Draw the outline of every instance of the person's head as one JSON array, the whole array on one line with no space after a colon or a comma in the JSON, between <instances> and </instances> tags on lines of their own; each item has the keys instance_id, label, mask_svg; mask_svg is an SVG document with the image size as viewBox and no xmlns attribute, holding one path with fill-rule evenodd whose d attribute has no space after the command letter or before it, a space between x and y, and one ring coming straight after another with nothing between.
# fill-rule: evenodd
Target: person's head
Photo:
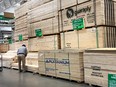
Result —
<instances>
[{"instance_id":1,"label":"person's head","mask_svg":"<svg viewBox=\"0 0 116 87\"><path fill-rule=\"evenodd\" d=\"M21 46L26 47L26 45L24 44Z\"/></svg>"}]
</instances>

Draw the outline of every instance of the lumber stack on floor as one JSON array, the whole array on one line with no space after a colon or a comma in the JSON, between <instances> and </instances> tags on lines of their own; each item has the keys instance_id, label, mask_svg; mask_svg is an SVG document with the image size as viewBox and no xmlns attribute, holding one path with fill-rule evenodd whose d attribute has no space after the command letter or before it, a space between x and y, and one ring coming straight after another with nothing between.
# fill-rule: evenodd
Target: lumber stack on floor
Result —
<instances>
[{"instance_id":1,"label":"lumber stack on floor","mask_svg":"<svg viewBox=\"0 0 116 87\"><path fill-rule=\"evenodd\" d=\"M33 51L31 52L35 51L46 50L57 50L59 48L58 37L59 39L58 35L50 35L52 36L47 36L39 38L38 37L36 38L29 39L28 43L29 45L29 51Z\"/></svg>"},{"instance_id":2,"label":"lumber stack on floor","mask_svg":"<svg viewBox=\"0 0 116 87\"><path fill-rule=\"evenodd\" d=\"M48 76L53 76L66 79L72 80L80 82L84 81L83 80L83 53L82 51L74 50L59 50L55 51L54 50L50 51L40 51L39 54L39 73L41 74L50 75Z\"/></svg>"},{"instance_id":3,"label":"lumber stack on floor","mask_svg":"<svg viewBox=\"0 0 116 87\"><path fill-rule=\"evenodd\" d=\"M8 53L3 54L3 66L9 68L13 67L12 66L12 63L15 62L17 62L16 59L17 52L15 51L11 51L13 50L6 52Z\"/></svg>"},{"instance_id":4,"label":"lumber stack on floor","mask_svg":"<svg viewBox=\"0 0 116 87\"><path fill-rule=\"evenodd\" d=\"M108 74L116 74L116 53L115 55L116 49L114 48L100 48L98 49L94 49L86 50L84 54L84 72L85 78L84 76L85 82L86 83L92 84L104 87L108 87Z\"/></svg>"},{"instance_id":5,"label":"lumber stack on floor","mask_svg":"<svg viewBox=\"0 0 116 87\"><path fill-rule=\"evenodd\" d=\"M7 52L9 49L9 45L7 44L0 44L0 52L3 53Z\"/></svg>"}]
</instances>

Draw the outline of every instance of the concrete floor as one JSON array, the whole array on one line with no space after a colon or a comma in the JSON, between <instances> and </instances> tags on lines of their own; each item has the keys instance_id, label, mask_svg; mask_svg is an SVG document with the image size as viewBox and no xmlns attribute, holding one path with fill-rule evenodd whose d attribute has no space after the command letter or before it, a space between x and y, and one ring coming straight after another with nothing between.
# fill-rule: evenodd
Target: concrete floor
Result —
<instances>
[{"instance_id":1,"label":"concrete floor","mask_svg":"<svg viewBox=\"0 0 116 87\"><path fill-rule=\"evenodd\" d=\"M38 74L34 75L31 73L26 73L28 72L24 73L18 73L18 71L16 70L4 69L3 72L0 72L0 87L90 87L87 85L81 84L75 83L77 82L72 82L59 79L52 78L38 75L36 75Z\"/></svg>"}]
</instances>

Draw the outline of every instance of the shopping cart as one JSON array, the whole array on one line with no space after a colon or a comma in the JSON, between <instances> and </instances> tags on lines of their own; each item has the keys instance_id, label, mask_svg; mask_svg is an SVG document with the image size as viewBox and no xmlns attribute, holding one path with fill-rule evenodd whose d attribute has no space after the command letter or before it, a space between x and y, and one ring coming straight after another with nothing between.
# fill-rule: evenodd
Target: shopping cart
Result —
<instances>
[{"instance_id":1,"label":"shopping cart","mask_svg":"<svg viewBox=\"0 0 116 87\"><path fill-rule=\"evenodd\" d=\"M3 60L1 52L0 54L0 72L4 71L3 70Z\"/></svg>"}]
</instances>

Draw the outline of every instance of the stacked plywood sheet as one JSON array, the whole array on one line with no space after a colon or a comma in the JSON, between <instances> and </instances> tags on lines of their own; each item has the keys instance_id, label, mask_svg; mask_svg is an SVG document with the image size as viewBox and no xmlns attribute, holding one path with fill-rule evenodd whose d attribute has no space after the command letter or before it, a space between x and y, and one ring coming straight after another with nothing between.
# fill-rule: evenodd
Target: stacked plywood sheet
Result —
<instances>
[{"instance_id":1,"label":"stacked plywood sheet","mask_svg":"<svg viewBox=\"0 0 116 87\"><path fill-rule=\"evenodd\" d=\"M45 36L38 38L40 37L29 39L28 41L29 47L29 51L34 51L47 50L57 50L59 47L58 39L59 39L58 35L52 35L50 36Z\"/></svg>"},{"instance_id":2,"label":"stacked plywood sheet","mask_svg":"<svg viewBox=\"0 0 116 87\"><path fill-rule=\"evenodd\" d=\"M13 44L9 44L9 50L15 50L15 43L11 43Z\"/></svg>"},{"instance_id":3,"label":"stacked plywood sheet","mask_svg":"<svg viewBox=\"0 0 116 87\"><path fill-rule=\"evenodd\" d=\"M27 39L28 39L28 34L27 21L27 15L21 17L17 19L16 18L15 25L15 33L14 31L15 35L14 33L14 38L16 41L19 40L19 35L22 35L24 40Z\"/></svg>"},{"instance_id":4,"label":"stacked plywood sheet","mask_svg":"<svg viewBox=\"0 0 116 87\"><path fill-rule=\"evenodd\" d=\"M88 1L90 0L71 0L73 1L67 0L58 0L58 4L59 10L71 7L72 6L83 3Z\"/></svg>"},{"instance_id":5,"label":"stacked plywood sheet","mask_svg":"<svg viewBox=\"0 0 116 87\"><path fill-rule=\"evenodd\" d=\"M26 58L26 62L27 70L30 71L34 72L38 72L39 67L38 60L38 53L28 53L27 57Z\"/></svg>"},{"instance_id":6,"label":"stacked plywood sheet","mask_svg":"<svg viewBox=\"0 0 116 87\"><path fill-rule=\"evenodd\" d=\"M54 51L54 50L52 51L39 51L39 73L42 74L53 76L66 79L74 80L80 82L84 81L83 80L83 53L82 51L74 50L60 50Z\"/></svg>"},{"instance_id":7,"label":"stacked plywood sheet","mask_svg":"<svg viewBox=\"0 0 116 87\"><path fill-rule=\"evenodd\" d=\"M94 12L94 7L92 6L94 6L92 1L89 2L75 6L71 7L68 9L66 9L62 11L61 12L62 19L61 19L63 23L63 29L60 30L62 31L69 30L73 29L72 22L73 19L82 18L80 17L84 18L85 23L85 27L94 26L95 25ZM96 9L97 13L96 11L97 25L101 25L105 24L104 13L103 2L98 0L96 3L97 8ZM70 11L70 10L74 11L72 13L73 15L69 17L68 16L68 11Z\"/></svg>"},{"instance_id":8,"label":"stacked plywood sheet","mask_svg":"<svg viewBox=\"0 0 116 87\"><path fill-rule=\"evenodd\" d=\"M16 7L15 13L15 17L16 19L21 17L27 14L28 10L28 5L29 3L28 2L22 5L17 8Z\"/></svg>"},{"instance_id":9,"label":"stacked plywood sheet","mask_svg":"<svg viewBox=\"0 0 116 87\"><path fill-rule=\"evenodd\" d=\"M77 48L83 49L92 48L96 48L97 46L97 41L96 43L97 38L99 39L98 41L100 49L102 47L104 47L104 43L105 43L104 39L105 31L104 32L105 28L106 27L99 27L98 30L98 37L97 37L96 36L96 29L95 28L85 29L84 29L80 31L73 31L69 32L61 33L61 48L63 49L67 48L65 49L79 49ZM73 38L75 39L72 39Z\"/></svg>"},{"instance_id":10,"label":"stacked plywood sheet","mask_svg":"<svg viewBox=\"0 0 116 87\"><path fill-rule=\"evenodd\" d=\"M115 49L111 48L100 48L98 49L94 49L86 50L84 54L84 68L85 72L84 70L85 82L87 83L96 85L104 87L109 87L108 84L108 74L114 74L115 76L116 72L116 53L115 55L116 49L114 48Z\"/></svg>"},{"instance_id":11,"label":"stacked plywood sheet","mask_svg":"<svg viewBox=\"0 0 116 87\"><path fill-rule=\"evenodd\" d=\"M30 10L44 4L49 2L54 0L35 0L37 1L33 0L30 0L29 4L29 8Z\"/></svg>"},{"instance_id":12,"label":"stacked plywood sheet","mask_svg":"<svg viewBox=\"0 0 116 87\"><path fill-rule=\"evenodd\" d=\"M44 36L46 34L50 34L59 33L58 26L58 17L54 17L52 18L41 21L33 23L28 24L28 33L29 37L32 37L36 35L35 32L36 29L41 29Z\"/></svg>"},{"instance_id":13,"label":"stacked plywood sheet","mask_svg":"<svg viewBox=\"0 0 116 87\"><path fill-rule=\"evenodd\" d=\"M7 44L0 44L0 52L7 52L9 49L9 45Z\"/></svg>"},{"instance_id":14,"label":"stacked plywood sheet","mask_svg":"<svg viewBox=\"0 0 116 87\"><path fill-rule=\"evenodd\" d=\"M56 16L57 16L57 9L58 11L56 3L57 5L57 2L56 1L52 1L48 3L46 3L33 9L29 11L28 15L28 19L29 23L31 23L39 21L50 18Z\"/></svg>"},{"instance_id":15,"label":"stacked plywood sheet","mask_svg":"<svg viewBox=\"0 0 116 87\"><path fill-rule=\"evenodd\" d=\"M104 5L105 2L102 0L97 0L96 3L96 9L94 9L94 6L93 1L91 1L81 4L65 9L60 12L59 13L61 17L61 19L60 19L62 23L61 23L63 27L64 28L59 29L62 31L71 30L73 29L72 22L73 19L84 18L84 23L86 28L87 27L95 26L95 22L96 20L96 24L99 25L113 25L114 23L115 22L110 19L108 19L110 16L111 18L111 15L116 15L116 11L115 6L116 3L114 3L114 8L113 10L113 5L110 1L109 3L110 7L112 4L112 7L111 8L106 9ZM110 9L111 12L111 10L115 13L110 14L110 15L106 15L105 11L103 10L107 10L108 12L108 9ZM96 16L94 19L94 15ZM109 17L107 18L105 17ZM116 20L115 18L114 20Z\"/></svg>"},{"instance_id":16,"label":"stacked plywood sheet","mask_svg":"<svg viewBox=\"0 0 116 87\"><path fill-rule=\"evenodd\" d=\"M26 46L28 50L28 40L24 41L21 41L13 43L15 44L15 50L18 50L24 43Z\"/></svg>"}]
</instances>

